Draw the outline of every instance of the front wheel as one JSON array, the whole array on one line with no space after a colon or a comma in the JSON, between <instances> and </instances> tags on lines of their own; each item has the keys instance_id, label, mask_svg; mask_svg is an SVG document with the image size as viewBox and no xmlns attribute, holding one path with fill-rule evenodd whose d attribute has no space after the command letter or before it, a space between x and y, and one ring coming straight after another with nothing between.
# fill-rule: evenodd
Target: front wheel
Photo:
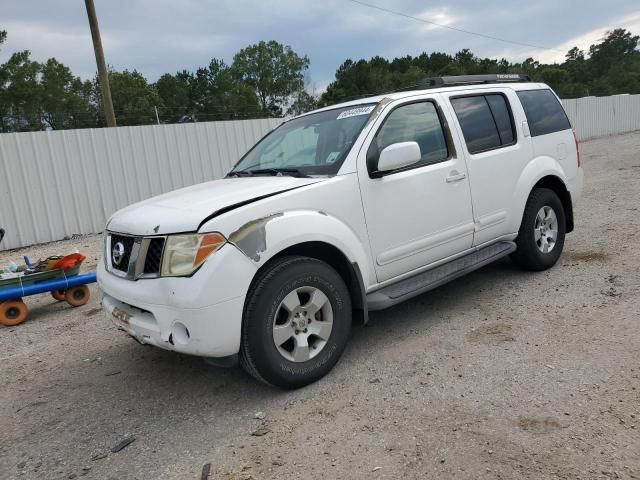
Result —
<instances>
[{"instance_id":1,"label":"front wheel","mask_svg":"<svg viewBox=\"0 0 640 480\"><path fill-rule=\"evenodd\" d=\"M351 302L348 289L339 274L324 262L309 257L286 257L278 260L257 278L247 298L243 322L240 362L244 369L258 380L284 388L296 388L315 382L331 370L341 356L350 334L351 326Z\"/></svg>"},{"instance_id":2,"label":"front wheel","mask_svg":"<svg viewBox=\"0 0 640 480\"><path fill-rule=\"evenodd\" d=\"M25 321L28 315L28 308L22 300L13 300L9 301L0 302L0 324L7 326L15 326Z\"/></svg>"},{"instance_id":3,"label":"front wheel","mask_svg":"<svg viewBox=\"0 0 640 480\"><path fill-rule=\"evenodd\" d=\"M538 271L545 270L553 266L560 257L564 243L566 230L565 213L562 203L556 193L549 189L543 188L537 188L532 191L526 205L521 226L516 241L517 249L511 256L512 260L520 267L529 270Z\"/></svg>"}]
</instances>

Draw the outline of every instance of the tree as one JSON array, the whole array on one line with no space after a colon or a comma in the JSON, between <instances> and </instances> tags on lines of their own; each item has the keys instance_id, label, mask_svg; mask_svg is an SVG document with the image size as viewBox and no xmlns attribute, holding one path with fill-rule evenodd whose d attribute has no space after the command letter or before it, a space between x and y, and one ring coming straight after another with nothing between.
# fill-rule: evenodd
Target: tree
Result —
<instances>
[{"instance_id":1,"label":"tree","mask_svg":"<svg viewBox=\"0 0 640 480\"><path fill-rule=\"evenodd\" d=\"M163 108L163 103L155 87L149 84L143 75L135 70L131 71L125 70L121 72L110 70L108 74L114 108L118 124L123 126L132 125L139 125L156 123L155 108ZM94 102L102 109L101 92L98 81L97 75L93 83L94 96L98 101ZM100 110L100 119L105 118Z\"/></svg>"},{"instance_id":2,"label":"tree","mask_svg":"<svg viewBox=\"0 0 640 480\"><path fill-rule=\"evenodd\" d=\"M5 132L4 122L6 111L8 107L5 102L5 93L6 85L8 80L8 76L4 63L0 67L0 132ZM7 32L4 30L0 30L0 48L6 40L7 36Z\"/></svg>"},{"instance_id":3,"label":"tree","mask_svg":"<svg viewBox=\"0 0 640 480\"><path fill-rule=\"evenodd\" d=\"M14 52L7 62L0 66L0 131L6 132L69 128L79 128L87 126L95 126L95 109L90 105L91 91L91 82L83 82L72 74L69 68L52 58L44 64L31 60L29 51ZM6 39L7 35L5 31L0 31L0 46Z\"/></svg>"},{"instance_id":4,"label":"tree","mask_svg":"<svg viewBox=\"0 0 640 480\"><path fill-rule=\"evenodd\" d=\"M169 74L165 74L160 77L156 83L155 87L164 105L161 114L162 121L168 123L175 123L182 122L188 119L193 107L191 101L190 91L194 75L184 70L173 75Z\"/></svg>"},{"instance_id":5,"label":"tree","mask_svg":"<svg viewBox=\"0 0 640 480\"><path fill-rule=\"evenodd\" d=\"M162 75L153 85L138 71L110 72L114 105L121 126L155 123L155 106L163 123L253 118L261 116L298 115L319 106L330 105L344 100L421 86L425 77L459 74L507 73L525 73L537 81L549 83L562 98L575 98L588 95L640 94L640 37L624 29L615 29L585 51L575 46L568 51L562 63L543 64L530 57L520 63L510 63L507 59L479 58L469 49L462 49L453 56L442 52L424 52L416 56L406 55L390 60L377 55L369 59L347 59L336 69L335 78L318 99L305 86L305 75L310 59L298 55L289 47L274 41L260 42L240 50L230 66L221 59L213 58L207 65L192 72L183 70L176 73ZM84 81L74 76L70 69L53 58L41 63L32 59L29 51L14 52L5 63L0 65L0 132L93 127L102 126L100 92L97 81ZM7 32L0 29L0 49L7 38Z\"/></svg>"},{"instance_id":6,"label":"tree","mask_svg":"<svg viewBox=\"0 0 640 480\"><path fill-rule=\"evenodd\" d=\"M309 93L306 89L302 89L294 95L292 104L290 106L287 112L288 115L296 116L307 112L315 109L318 105L318 99L313 95Z\"/></svg>"},{"instance_id":7,"label":"tree","mask_svg":"<svg viewBox=\"0 0 640 480\"><path fill-rule=\"evenodd\" d=\"M569 76L568 72L564 69L556 67L550 66L552 67L545 67L539 70L538 75L542 81L552 87L560 96L564 96L562 90L569 82Z\"/></svg>"},{"instance_id":8,"label":"tree","mask_svg":"<svg viewBox=\"0 0 640 480\"><path fill-rule=\"evenodd\" d=\"M603 75L609 72L612 67L626 60L631 57L638 56L637 48L640 36L634 36L629 32L624 29L617 29L608 32L601 43L592 45L589 49L590 61L594 70L597 75Z\"/></svg>"},{"instance_id":9,"label":"tree","mask_svg":"<svg viewBox=\"0 0 640 480\"><path fill-rule=\"evenodd\" d=\"M229 66L222 60L213 58L207 67L198 68L195 73L185 71L179 72L174 76L168 74L161 77L156 84L158 92L164 103L164 108L161 115L162 121L171 122L238 119L259 116L262 111L254 89L250 86L235 79Z\"/></svg>"},{"instance_id":10,"label":"tree","mask_svg":"<svg viewBox=\"0 0 640 480\"><path fill-rule=\"evenodd\" d=\"M40 101L40 91L38 79L41 65L30 59L30 51L25 51L13 53L8 61L2 66L3 76L5 80L1 88L0 109L2 116L2 125L3 131L25 131L42 129Z\"/></svg>"},{"instance_id":11,"label":"tree","mask_svg":"<svg viewBox=\"0 0 640 480\"><path fill-rule=\"evenodd\" d=\"M308 69L309 61L307 56L301 57L290 48L275 41L266 42L262 41L257 44L251 45L243 49L234 56L232 70L234 78L252 87L258 96L262 110L273 115L281 115L284 107L289 103L291 95L301 90L304 84L304 72Z\"/></svg>"},{"instance_id":12,"label":"tree","mask_svg":"<svg viewBox=\"0 0 640 480\"><path fill-rule=\"evenodd\" d=\"M567 52L564 63L542 64L531 57L520 63L511 63L506 59L477 58L470 49L464 49L451 56L441 52L423 53L415 57L405 56L389 60L376 56L368 60L346 60L336 71L335 78L321 97L319 103L324 106L333 104L355 96L392 91L399 88L407 88L420 83L420 78L447 75L502 73L525 73L537 81L546 82L555 89L560 96L566 98L575 98L588 95L608 95L622 93L640 93L640 53L638 49L640 38L623 29L617 29L608 33L602 41L591 46L587 54L575 46Z\"/></svg>"},{"instance_id":13,"label":"tree","mask_svg":"<svg viewBox=\"0 0 640 480\"><path fill-rule=\"evenodd\" d=\"M207 68L199 68L196 72L191 93L195 109L194 113L202 120L215 120L238 119L259 116L261 112L261 107L255 90L253 86L237 79L232 68L227 65L223 60L213 58Z\"/></svg>"},{"instance_id":14,"label":"tree","mask_svg":"<svg viewBox=\"0 0 640 480\"><path fill-rule=\"evenodd\" d=\"M92 86L90 81L82 82L80 78L74 76L68 67L51 58L40 68L40 106L42 118L46 128L55 130L62 129L89 127L98 125L96 108L90 104Z\"/></svg>"}]
</instances>

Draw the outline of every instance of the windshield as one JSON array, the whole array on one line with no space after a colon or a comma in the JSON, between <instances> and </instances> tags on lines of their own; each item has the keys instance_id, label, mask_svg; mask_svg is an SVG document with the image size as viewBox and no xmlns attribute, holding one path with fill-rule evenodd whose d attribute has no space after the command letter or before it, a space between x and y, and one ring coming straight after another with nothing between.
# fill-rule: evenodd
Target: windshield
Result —
<instances>
[{"instance_id":1,"label":"windshield","mask_svg":"<svg viewBox=\"0 0 640 480\"><path fill-rule=\"evenodd\" d=\"M286 122L265 137L245 155L229 174L231 176L262 174L270 175L285 174L305 176L310 175L331 175L337 173L353 144L375 107L375 103L339 108L308 115Z\"/></svg>"}]
</instances>

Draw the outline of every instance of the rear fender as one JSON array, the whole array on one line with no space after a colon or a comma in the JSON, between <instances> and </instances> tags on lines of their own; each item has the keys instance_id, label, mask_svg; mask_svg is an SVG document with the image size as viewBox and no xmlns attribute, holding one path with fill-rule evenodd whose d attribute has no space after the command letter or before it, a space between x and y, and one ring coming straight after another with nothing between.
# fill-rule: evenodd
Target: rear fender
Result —
<instances>
[{"instance_id":1,"label":"rear fender","mask_svg":"<svg viewBox=\"0 0 640 480\"><path fill-rule=\"evenodd\" d=\"M514 233L519 231L526 203L533 188L541 179L548 176L552 176L556 177L562 181L566 189L567 181L566 176L559 162L551 157L545 156L540 156L531 161L523 170L518 180L511 203L514 207L511 211L508 221L509 231Z\"/></svg>"}]
</instances>

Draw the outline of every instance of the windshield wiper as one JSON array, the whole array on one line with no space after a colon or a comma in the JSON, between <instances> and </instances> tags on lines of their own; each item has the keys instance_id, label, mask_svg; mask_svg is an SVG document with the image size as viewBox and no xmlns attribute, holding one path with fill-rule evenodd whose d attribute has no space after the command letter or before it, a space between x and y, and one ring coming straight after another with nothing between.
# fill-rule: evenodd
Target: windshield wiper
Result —
<instances>
[{"instance_id":1,"label":"windshield wiper","mask_svg":"<svg viewBox=\"0 0 640 480\"><path fill-rule=\"evenodd\" d=\"M233 176L234 174L243 175L264 175L264 174L281 176L286 175L297 177L309 177L305 174L299 169L295 168L266 168L262 169L244 170L233 171L228 174Z\"/></svg>"},{"instance_id":2,"label":"windshield wiper","mask_svg":"<svg viewBox=\"0 0 640 480\"><path fill-rule=\"evenodd\" d=\"M227 174L226 177L230 177L235 176L239 177L244 176L251 176L252 174L252 172L251 171L239 170L237 171L232 171Z\"/></svg>"}]
</instances>

